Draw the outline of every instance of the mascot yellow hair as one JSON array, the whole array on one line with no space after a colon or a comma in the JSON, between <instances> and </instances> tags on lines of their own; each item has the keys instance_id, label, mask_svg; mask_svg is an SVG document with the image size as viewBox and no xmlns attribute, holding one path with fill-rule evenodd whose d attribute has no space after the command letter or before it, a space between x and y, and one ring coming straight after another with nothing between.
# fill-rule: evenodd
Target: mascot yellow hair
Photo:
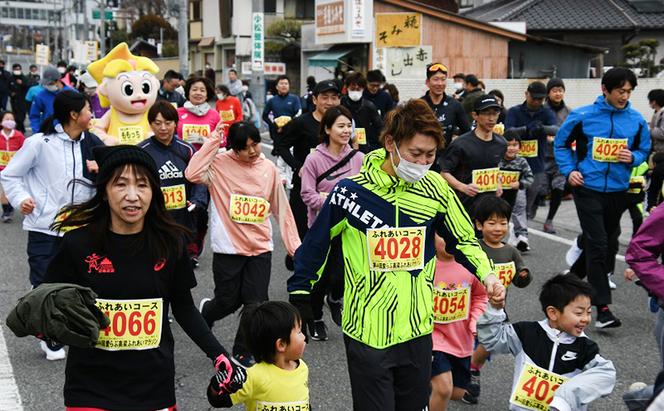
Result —
<instances>
[{"instance_id":1,"label":"mascot yellow hair","mask_svg":"<svg viewBox=\"0 0 664 411\"><path fill-rule=\"evenodd\" d=\"M146 71L154 75L159 72L159 67L150 59L146 57L132 55L127 44L123 42L114 47L106 56L88 65L87 70L100 85L104 78L114 78L119 74L124 72L139 71ZM98 92L102 108L110 106L110 102L106 96Z\"/></svg>"}]
</instances>

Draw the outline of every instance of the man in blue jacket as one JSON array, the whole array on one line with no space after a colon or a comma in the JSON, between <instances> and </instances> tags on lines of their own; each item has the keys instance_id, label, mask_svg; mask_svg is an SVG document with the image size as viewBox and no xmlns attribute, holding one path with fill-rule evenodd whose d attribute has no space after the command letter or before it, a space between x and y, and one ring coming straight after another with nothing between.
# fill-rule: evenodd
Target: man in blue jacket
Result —
<instances>
[{"instance_id":1,"label":"man in blue jacket","mask_svg":"<svg viewBox=\"0 0 664 411\"><path fill-rule=\"evenodd\" d=\"M53 102L57 94L63 90L75 90L70 87L65 85L61 80L61 76L57 69L50 67L43 72L41 83L44 88L33 99L29 115L30 123L33 135L40 132L41 124L45 119L53 114Z\"/></svg>"},{"instance_id":2,"label":"man in blue jacket","mask_svg":"<svg viewBox=\"0 0 664 411\"><path fill-rule=\"evenodd\" d=\"M277 94L272 98L266 102L263 112L262 119L269 125L270 136L274 143L280 138L282 132L285 124L277 125L274 120L282 116L286 116L292 119L300 115L302 111L299 97L289 92L290 83L289 78L285 75L277 76L276 85Z\"/></svg>"},{"instance_id":3,"label":"man in blue jacket","mask_svg":"<svg viewBox=\"0 0 664 411\"><path fill-rule=\"evenodd\" d=\"M593 104L573 110L561 127L554 140L554 155L561 172L573 188L574 198L578 216L583 233L583 249L586 254L586 275L594 290L593 303L598 311L595 327L600 328L617 327L622 324L609 309L611 294L607 274L611 271L617 250L620 231L620 218L626 208L626 197L632 167L646 161L651 145L648 124L641 114L632 108L629 100L631 93L637 84L636 76L630 70L623 68L613 68L605 73L601 82L603 95L598 97Z\"/></svg>"},{"instance_id":4,"label":"man in blue jacket","mask_svg":"<svg viewBox=\"0 0 664 411\"><path fill-rule=\"evenodd\" d=\"M547 95L546 85L539 81L530 83L525 93L525 101L521 104L510 108L505 118L505 131L515 128L525 128L525 133L522 138L520 156L526 158L535 178L534 182L526 191L525 207L527 219L533 219L536 212L536 199L546 181L545 168L547 145L547 137L546 126L557 126L557 119L552 110L544 106L544 100ZM521 252L530 251L527 235L527 227L515 226L515 233L518 237L516 246ZM516 201L515 208L522 209L523 198L521 194Z\"/></svg>"}]
</instances>

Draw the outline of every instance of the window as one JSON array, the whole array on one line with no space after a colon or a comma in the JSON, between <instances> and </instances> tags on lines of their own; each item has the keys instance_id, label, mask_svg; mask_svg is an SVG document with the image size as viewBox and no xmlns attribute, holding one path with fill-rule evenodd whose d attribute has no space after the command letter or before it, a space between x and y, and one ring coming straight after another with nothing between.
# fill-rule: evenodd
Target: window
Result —
<instances>
[{"instance_id":1,"label":"window","mask_svg":"<svg viewBox=\"0 0 664 411\"><path fill-rule=\"evenodd\" d=\"M9 18L16 18L16 9L12 7L10 8L9 9Z\"/></svg>"},{"instance_id":2,"label":"window","mask_svg":"<svg viewBox=\"0 0 664 411\"><path fill-rule=\"evenodd\" d=\"M40 20L47 20L47 13L45 9L40 9L39 12Z\"/></svg>"},{"instance_id":3,"label":"window","mask_svg":"<svg viewBox=\"0 0 664 411\"><path fill-rule=\"evenodd\" d=\"M20 8L18 8L17 11L17 18L19 19L23 19L24 17L24 9Z\"/></svg>"},{"instance_id":4,"label":"window","mask_svg":"<svg viewBox=\"0 0 664 411\"><path fill-rule=\"evenodd\" d=\"M474 7L474 1L472 0L459 0L459 7L462 8Z\"/></svg>"},{"instance_id":5,"label":"window","mask_svg":"<svg viewBox=\"0 0 664 411\"><path fill-rule=\"evenodd\" d=\"M191 2L192 18L192 20L196 21L197 20L201 20L201 3L203 3L199 0L195 0Z\"/></svg>"},{"instance_id":6,"label":"window","mask_svg":"<svg viewBox=\"0 0 664 411\"><path fill-rule=\"evenodd\" d=\"M296 7L295 17L299 19L313 20L315 16L315 2L310 1L306 0L297 0Z\"/></svg>"},{"instance_id":7,"label":"window","mask_svg":"<svg viewBox=\"0 0 664 411\"><path fill-rule=\"evenodd\" d=\"M0 10L2 10L2 15L1 13L2 18L7 18L8 16L8 8L4 7Z\"/></svg>"},{"instance_id":8,"label":"window","mask_svg":"<svg viewBox=\"0 0 664 411\"><path fill-rule=\"evenodd\" d=\"M276 0L264 0L264 13L276 13Z\"/></svg>"}]
</instances>

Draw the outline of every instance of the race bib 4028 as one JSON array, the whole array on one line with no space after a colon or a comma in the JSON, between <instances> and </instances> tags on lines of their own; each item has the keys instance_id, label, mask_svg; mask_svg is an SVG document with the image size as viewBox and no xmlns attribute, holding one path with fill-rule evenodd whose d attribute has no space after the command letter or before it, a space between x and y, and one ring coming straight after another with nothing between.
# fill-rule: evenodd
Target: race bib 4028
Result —
<instances>
[{"instance_id":1,"label":"race bib 4028","mask_svg":"<svg viewBox=\"0 0 664 411\"><path fill-rule=\"evenodd\" d=\"M110 326L100 331L96 348L109 351L132 350L145 350L159 347L161 335L163 308L163 301L160 297L154 299L118 300L96 299L96 306L110 319Z\"/></svg>"},{"instance_id":2,"label":"race bib 4028","mask_svg":"<svg viewBox=\"0 0 664 411\"><path fill-rule=\"evenodd\" d=\"M401 227L399 228L373 229L367 229L367 242L369 262L369 268L372 270L385 272L402 270L407 271L424 268L424 243L426 227Z\"/></svg>"}]
</instances>

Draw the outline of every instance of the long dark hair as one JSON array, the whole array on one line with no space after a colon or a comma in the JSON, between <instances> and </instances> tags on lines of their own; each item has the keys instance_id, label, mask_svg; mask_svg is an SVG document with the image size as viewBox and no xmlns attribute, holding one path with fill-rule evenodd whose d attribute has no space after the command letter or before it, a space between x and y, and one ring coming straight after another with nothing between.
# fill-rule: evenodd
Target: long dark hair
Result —
<instances>
[{"instance_id":1,"label":"long dark hair","mask_svg":"<svg viewBox=\"0 0 664 411\"><path fill-rule=\"evenodd\" d=\"M61 213L67 216L64 220L55 222L51 226L52 230L59 231L69 227L73 228L85 226L91 231L94 250L104 252L108 250L109 237L108 233L111 223L111 211L106 195L106 188L108 184L117 181L125 169L139 177L145 177L148 181L152 190L152 199L145 218L143 230L132 245L130 249L138 252L147 248L153 259L173 257L180 257L184 249L185 240L191 237L191 232L186 228L178 224L165 209L165 205L159 182L153 173L148 170L145 166L137 164L121 164L111 172L105 174L104 178L98 178L95 183L96 193L91 199L83 203L68 206L63 209Z\"/></svg>"},{"instance_id":2,"label":"long dark hair","mask_svg":"<svg viewBox=\"0 0 664 411\"><path fill-rule=\"evenodd\" d=\"M53 104L54 113L45 119L40 126L40 131L44 134L52 134L56 132L55 127L55 119L63 126L67 124L71 121L70 114L72 112L81 112L85 106L86 102L89 103L89 99L86 95L73 90L63 90L56 94Z\"/></svg>"}]
</instances>

